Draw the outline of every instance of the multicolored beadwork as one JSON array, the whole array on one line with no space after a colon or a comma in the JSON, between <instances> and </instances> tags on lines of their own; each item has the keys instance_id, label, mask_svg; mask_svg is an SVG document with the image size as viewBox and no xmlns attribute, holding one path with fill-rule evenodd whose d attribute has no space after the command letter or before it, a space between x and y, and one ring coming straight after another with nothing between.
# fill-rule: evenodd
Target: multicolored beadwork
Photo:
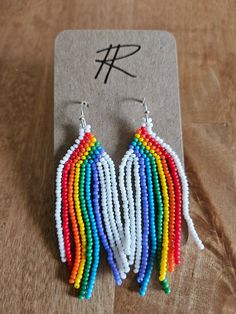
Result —
<instances>
[{"instance_id":1,"label":"multicolored beadwork","mask_svg":"<svg viewBox=\"0 0 236 314\"><path fill-rule=\"evenodd\" d=\"M127 258L124 252L122 241L124 232L121 219L114 163L111 159L104 151L100 144L90 131L90 125L80 129L80 135L73 146L69 149L57 168L56 181L56 206L55 215L60 254L62 262L67 262L69 268L71 272L69 283L79 290L79 299L90 298L93 290L100 258L100 248L102 244L107 254L107 258L117 284L121 286L122 280L126 277L126 273L130 270Z\"/></svg>"},{"instance_id":2,"label":"multicolored beadwork","mask_svg":"<svg viewBox=\"0 0 236 314\"><path fill-rule=\"evenodd\" d=\"M125 251L129 258L130 265L134 264L134 272L137 273L137 280L140 285L140 295L145 296L156 259L159 276L159 280L165 292L169 295L170 291L166 275L167 275L167 270L173 273L175 265L180 263L181 218L182 211L188 225L189 231L192 235L198 247L202 250L204 247L196 232L191 218L189 214L189 193L187 179L180 161L173 149L161 139L152 132L152 122L151 118L146 118L142 127L138 129L128 150L122 160L119 170L119 180L124 212L125 234L125 240L124 245ZM131 180L131 171L135 180Z\"/></svg>"},{"instance_id":3,"label":"multicolored beadwork","mask_svg":"<svg viewBox=\"0 0 236 314\"><path fill-rule=\"evenodd\" d=\"M69 283L79 290L79 299L90 299L94 286L100 259L100 250L103 245L116 283L121 285L132 265L137 276L137 281L140 286L140 295L145 296L156 260L159 280L166 294L171 292L167 279L167 271L172 272L180 262L181 220L182 213L187 223L189 231L200 250L204 248L202 242L199 238L189 213L189 191L187 179L179 158L171 147L167 144L152 131L152 120L148 116L148 112L144 100L145 114L145 122L136 132L132 142L123 158L119 168L119 180L117 180L114 163L91 132L91 127L85 123L82 107L86 102L81 103L81 126L79 136L60 162L56 174L56 198L55 217L61 262L67 262L70 273ZM121 212L117 183L119 184L123 210Z\"/></svg>"}]
</instances>

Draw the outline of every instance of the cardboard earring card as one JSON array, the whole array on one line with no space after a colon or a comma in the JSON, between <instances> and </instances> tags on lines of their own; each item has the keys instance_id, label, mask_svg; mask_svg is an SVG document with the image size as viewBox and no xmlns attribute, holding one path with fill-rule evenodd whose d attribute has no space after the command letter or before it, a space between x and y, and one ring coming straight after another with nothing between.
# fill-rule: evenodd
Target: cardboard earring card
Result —
<instances>
[{"instance_id":1,"label":"cardboard earring card","mask_svg":"<svg viewBox=\"0 0 236 314\"><path fill-rule=\"evenodd\" d=\"M129 144L136 129L141 125L144 114L142 105L135 100L145 98L150 112L150 116L153 120L153 130L168 143L172 146L182 160L182 140L179 97L179 89L177 63L176 43L174 38L170 33L163 31L116 30L69 30L61 33L56 37L55 48L54 107L54 149L57 162L77 136L79 128L80 105L75 102L85 100L90 103L89 109L84 111L87 123L91 125L93 134L98 138L102 145L118 165Z\"/></svg>"}]
</instances>

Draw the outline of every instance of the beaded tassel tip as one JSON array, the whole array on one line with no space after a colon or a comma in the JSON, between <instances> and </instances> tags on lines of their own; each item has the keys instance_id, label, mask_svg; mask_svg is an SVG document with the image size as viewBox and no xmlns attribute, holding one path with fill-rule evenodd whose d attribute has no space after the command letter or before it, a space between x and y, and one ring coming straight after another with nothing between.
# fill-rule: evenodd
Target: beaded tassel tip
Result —
<instances>
[{"instance_id":1,"label":"beaded tassel tip","mask_svg":"<svg viewBox=\"0 0 236 314\"><path fill-rule=\"evenodd\" d=\"M81 102L81 125L79 137L75 140L75 144L71 146L59 164L56 175L56 199L55 216L61 262L67 262L71 273L69 283L79 290L79 299L91 297L95 281L100 258L100 249L102 244L107 254L107 259L114 276L115 281L119 286L129 270L129 264L123 248L122 239L124 231L121 220L116 179L115 168L111 159L105 152L98 141L91 132L91 127L86 124L83 113L83 106L87 106L87 103Z\"/></svg>"},{"instance_id":2,"label":"beaded tassel tip","mask_svg":"<svg viewBox=\"0 0 236 314\"><path fill-rule=\"evenodd\" d=\"M149 112L144 99L143 103L145 111L145 122L136 132L129 149L124 156L119 169L119 181L124 211L125 231L125 239L124 246L125 252L128 256L130 265L134 264L134 272L137 273L137 280L140 285L140 295L145 296L156 259L159 276L159 280L166 294L170 294L170 290L167 279L167 270L172 273L176 265L180 264L181 217L182 211L188 226L189 232L200 250L204 249L203 243L199 238L189 213L189 192L187 180L184 170L179 158L172 148L154 133L152 131L152 120L149 116ZM131 179L131 171L133 174L134 180Z\"/></svg>"}]
</instances>

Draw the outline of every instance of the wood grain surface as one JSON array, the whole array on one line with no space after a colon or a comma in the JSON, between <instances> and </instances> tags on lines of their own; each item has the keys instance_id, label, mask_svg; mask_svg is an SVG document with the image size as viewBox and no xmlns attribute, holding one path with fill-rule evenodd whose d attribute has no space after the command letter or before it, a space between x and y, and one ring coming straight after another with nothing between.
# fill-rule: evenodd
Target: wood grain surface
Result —
<instances>
[{"instance_id":1,"label":"wood grain surface","mask_svg":"<svg viewBox=\"0 0 236 314\"><path fill-rule=\"evenodd\" d=\"M42 0L8 1L0 0L0 133L1 137L0 174L0 214L1 274L0 313L7 313L195 313L236 313L236 220L235 216L236 196L235 190L236 161L236 0L202 0L197 1L123 0L118 1L100 0L48 1ZM79 302L73 289L68 286L68 273L66 267L59 262L54 223L53 210L53 48L55 36L64 29L83 29L125 28L130 29L161 29L171 31L177 39L186 170L189 177L191 189L191 210L198 229L206 246L206 250L200 254L190 238L182 250L182 264L170 279L173 292L169 297L161 293L154 275L146 298L141 298L137 293L137 286L132 275L121 288L115 288L109 268L103 260L92 301Z\"/></svg>"}]
</instances>

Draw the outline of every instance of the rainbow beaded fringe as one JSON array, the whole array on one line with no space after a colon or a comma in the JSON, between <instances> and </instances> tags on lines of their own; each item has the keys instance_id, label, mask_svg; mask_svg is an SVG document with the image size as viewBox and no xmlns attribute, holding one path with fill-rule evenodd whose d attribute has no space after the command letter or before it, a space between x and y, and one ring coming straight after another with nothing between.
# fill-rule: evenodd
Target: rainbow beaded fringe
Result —
<instances>
[{"instance_id":1,"label":"rainbow beaded fringe","mask_svg":"<svg viewBox=\"0 0 236 314\"><path fill-rule=\"evenodd\" d=\"M134 266L134 272L137 273L137 280L140 285L140 295L145 296L156 259L159 276L159 280L165 292L169 295L170 291L167 279L167 271L173 272L176 264L177 266L180 262L181 218L182 210L190 231L198 247L202 250L204 247L196 232L191 218L189 214L189 193L187 179L185 175L184 170L178 157L170 146L152 132L152 121L149 117L140 129L138 129L130 146L121 163L119 171L119 180L124 212L125 228L125 251L129 258L129 264Z\"/></svg>"},{"instance_id":2,"label":"rainbow beaded fringe","mask_svg":"<svg viewBox=\"0 0 236 314\"><path fill-rule=\"evenodd\" d=\"M61 161L57 169L56 180L56 206L55 215L61 262L67 262L71 273L69 282L79 289L79 299L90 298L92 293L98 268L101 243L106 251L108 262L112 270L116 283L120 286L125 275L125 272L129 272L128 262L123 250L120 236L123 232L119 205L117 188L114 165L111 159L104 151L100 144L90 132L90 126L86 126L85 128L81 128L79 137Z\"/></svg>"},{"instance_id":3,"label":"rainbow beaded fringe","mask_svg":"<svg viewBox=\"0 0 236 314\"><path fill-rule=\"evenodd\" d=\"M79 290L79 299L91 298L99 265L101 245L103 246L116 283L120 286L133 264L137 279L140 286L140 295L145 296L151 276L156 261L160 284L168 295L170 291L167 279L167 270L172 273L180 261L181 219L182 211L190 232L200 250L204 247L196 232L195 228L189 213L189 193L187 179L179 158L170 146L152 132L152 122L149 117L142 127L138 129L128 150L122 160L119 170L119 180L117 180L114 163L91 132L89 124L81 127L79 136L60 162L56 174L56 200L55 217L61 262L67 262L70 272L69 283ZM123 211L121 211L119 199L117 183L120 189Z\"/></svg>"}]
</instances>

